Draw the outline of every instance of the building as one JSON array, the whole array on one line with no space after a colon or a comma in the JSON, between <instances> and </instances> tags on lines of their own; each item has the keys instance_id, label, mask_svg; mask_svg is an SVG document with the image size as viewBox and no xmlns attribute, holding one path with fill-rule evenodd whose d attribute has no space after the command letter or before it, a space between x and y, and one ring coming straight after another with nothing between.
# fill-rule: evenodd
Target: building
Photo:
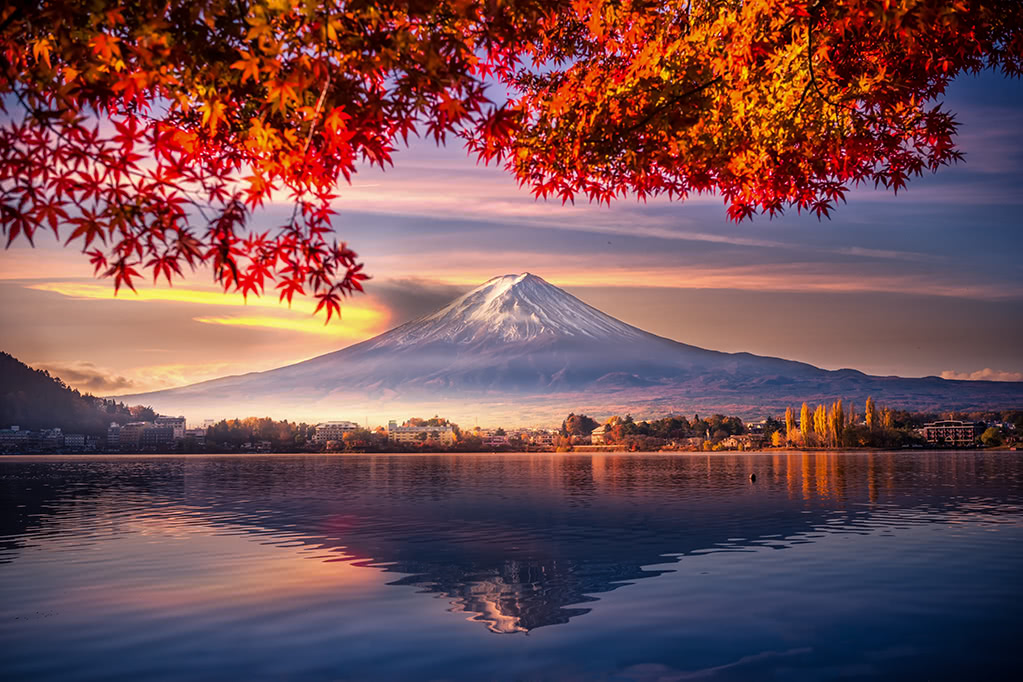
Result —
<instances>
[{"instance_id":1,"label":"building","mask_svg":"<svg viewBox=\"0 0 1023 682\"><path fill-rule=\"evenodd\" d=\"M976 425L972 422L967 422L956 420L943 420L926 424L918 431L930 445L949 447L967 447L975 445L976 439Z\"/></svg>"},{"instance_id":2,"label":"building","mask_svg":"<svg viewBox=\"0 0 1023 682\"><path fill-rule=\"evenodd\" d=\"M141 435L146 423L144 422L131 422L119 427L117 439L117 449L131 452L139 449L141 441ZM110 430L108 428L108 439Z\"/></svg>"},{"instance_id":3,"label":"building","mask_svg":"<svg viewBox=\"0 0 1023 682\"><path fill-rule=\"evenodd\" d=\"M486 447L500 447L507 446L509 442L509 438L507 434L501 433L489 433L481 436L482 445Z\"/></svg>"},{"instance_id":4,"label":"building","mask_svg":"<svg viewBox=\"0 0 1023 682\"><path fill-rule=\"evenodd\" d=\"M553 447L556 443L559 434L555 431L548 431L534 431L530 433L528 439L532 444L542 446Z\"/></svg>"},{"instance_id":5,"label":"building","mask_svg":"<svg viewBox=\"0 0 1023 682\"><path fill-rule=\"evenodd\" d=\"M142 450L157 450L173 446L175 440L174 433L174 425L160 425L153 422L133 422L120 427L117 439L120 451L134 452ZM108 429L108 444L113 450L110 439L110 429Z\"/></svg>"},{"instance_id":6,"label":"building","mask_svg":"<svg viewBox=\"0 0 1023 682\"><path fill-rule=\"evenodd\" d=\"M140 449L157 450L172 446L176 439L174 427L169 425L161 425L153 423L146 423L145 427L142 429L140 437Z\"/></svg>"},{"instance_id":7,"label":"building","mask_svg":"<svg viewBox=\"0 0 1023 682\"><path fill-rule=\"evenodd\" d=\"M61 428L46 429L40 431L40 444L43 449L48 450L52 450L64 447L64 436Z\"/></svg>"},{"instance_id":8,"label":"building","mask_svg":"<svg viewBox=\"0 0 1023 682\"><path fill-rule=\"evenodd\" d=\"M605 437L607 430L607 425L598 426L594 431L591 432L590 437L591 444L596 445L602 445L606 443Z\"/></svg>"},{"instance_id":9,"label":"building","mask_svg":"<svg viewBox=\"0 0 1023 682\"><path fill-rule=\"evenodd\" d=\"M761 434L752 433L754 434L747 434L733 435L726 438L721 441L721 446L727 449L750 450L761 448L765 443L765 437Z\"/></svg>"},{"instance_id":10,"label":"building","mask_svg":"<svg viewBox=\"0 0 1023 682\"><path fill-rule=\"evenodd\" d=\"M452 425L448 424L441 426L428 426L424 425L412 426L406 425L398 426L396 421L392 420L388 422L387 435L389 442L404 443L436 442L446 445L454 444L455 434Z\"/></svg>"},{"instance_id":11,"label":"building","mask_svg":"<svg viewBox=\"0 0 1023 682\"><path fill-rule=\"evenodd\" d=\"M185 437L186 425L185 416L172 417L167 416L157 416L154 422L156 426L167 426L172 428L172 436L173 440L179 440Z\"/></svg>"},{"instance_id":12,"label":"building","mask_svg":"<svg viewBox=\"0 0 1023 682\"><path fill-rule=\"evenodd\" d=\"M108 428L106 441L108 449L116 451L120 449L120 444L121 424L112 421Z\"/></svg>"},{"instance_id":13,"label":"building","mask_svg":"<svg viewBox=\"0 0 1023 682\"><path fill-rule=\"evenodd\" d=\"M344 434L355 431L359 428L358 424L350 421L331 421L315 425L315 432L313 438L313 442L318 443L325 443L331 441L338 441L342 440Z\"/></svg>"},{"instance_id":14,"label":"building","mask_svg":"<svg viewBox=\"0 0 1023 682\"><path fill-rule=\"evenodd\" d=\"M745 423L745 427L748 433L753 434L762 434L765 432L768 420L766 417L758 421Z\"/></svg>"},{"instance_id":15,"label":"building","mask_svg":"<svg viewBox=\"0 0 1023 682\"><path fill-rule=\"evenodd\" d=\"M86 444L86 438L84 434L64 434L64 447L66 448L80 450L85 448Z\"/></svg>"},{"instance_id":16,"label":"building","mask_svg":"<svg viewBox=\"0 0 1023 682\"><path fill-rule=\"evenodd\" d=\"M197 427L185 430L185 437L193 440L200 445L205 444L205 440L207 431L207 427Z\"/></svg>"},{"instance_id":17,"label":"building","mask_svg":"<svg viewBox=\"0 0 1023 682\"><path fill-rule=\"evenodd\" d=\"M27 445L31 435L31 431L22 430L18 425L13 425L8 429L0 430L0 451L9 452L24 449Z\"/></svg>"}]
</instances>

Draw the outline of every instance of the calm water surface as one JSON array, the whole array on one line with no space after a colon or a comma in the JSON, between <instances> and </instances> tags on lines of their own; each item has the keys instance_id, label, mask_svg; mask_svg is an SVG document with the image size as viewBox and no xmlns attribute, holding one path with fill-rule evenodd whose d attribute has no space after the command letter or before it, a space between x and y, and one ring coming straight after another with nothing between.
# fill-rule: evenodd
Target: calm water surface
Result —
<instances>
[{"instance_id":1,"label":"calm water surface","mask_svg":"<svg viewBox=\"0 0 1023 682\"><path fill-rule=\"evenodd\" d=\"M1019 648L1023 624L1023 455L1014 452L822 454L299 456L0 458L0 680L129 680L657 680L974 680L1023 679Z\"/></svg>"}]
</instances>

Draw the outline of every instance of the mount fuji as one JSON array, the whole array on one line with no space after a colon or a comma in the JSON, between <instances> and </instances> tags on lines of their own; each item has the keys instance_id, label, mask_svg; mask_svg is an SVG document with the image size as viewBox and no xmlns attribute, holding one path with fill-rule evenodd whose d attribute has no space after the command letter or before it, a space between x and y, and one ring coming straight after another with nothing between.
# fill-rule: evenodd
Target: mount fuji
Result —
<instances>
[{"instance_id":1,"label":"mount fuji","mask_svg":"<svg viewBox=\"0 0 1023 682\"><path fill-rule=\"evenodd\" d=\"M934 377L916 379L871 376L851 369L828 371L804 363L746 353L724 353L695 347L651 334L605 314L537 276L529 273L496 277L440 309L363 342L294 365L118 399L152 405L157 411L194 417L267 415L300 418L387 417L429 412L465 419L482 416L511 425L543 423L575 410L603 414L628 411L654 415L672 412L719 411L748 416L780 412L803 401L862 400L869 396L904 409L977 409L1023 405L1023 383L950 381Z\"/></svg>"}]
</instances>

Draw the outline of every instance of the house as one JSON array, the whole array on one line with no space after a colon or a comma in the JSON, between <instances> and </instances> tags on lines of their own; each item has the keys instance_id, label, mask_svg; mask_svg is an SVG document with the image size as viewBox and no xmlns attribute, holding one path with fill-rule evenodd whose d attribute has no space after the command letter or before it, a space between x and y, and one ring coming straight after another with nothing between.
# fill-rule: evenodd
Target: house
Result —
<instances>
[{"instance_id":1,"label":"house","mask_svg":"<svg viewBox=\"0 0 1023 682\"><path fill-rule=\"evenodd\" d=\"M744 434L740 435L733 435L726 438L721 441L721 446L727 449L750 450L757 449L763 446L765 442L765 437L761 434Z\"/></svg>"},{"instance_id":2,"label":"house","mask_svg":"<svg viewBox=\"0 0 1023 682\"><path fill-rule=\"evenodd\" d=\"M594 445L602 445L606 444L606 436L608 429L607 425L603 425L596 428L590 435L590 442Z\"/></svg>"}]
</instances>

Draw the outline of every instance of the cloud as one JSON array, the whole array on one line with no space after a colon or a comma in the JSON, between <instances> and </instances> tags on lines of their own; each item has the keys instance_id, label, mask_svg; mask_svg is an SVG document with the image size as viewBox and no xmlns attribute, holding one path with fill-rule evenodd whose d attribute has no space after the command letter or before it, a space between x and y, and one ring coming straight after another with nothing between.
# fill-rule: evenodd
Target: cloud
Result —
<instances>
[{"instance_id":1,"label":"cloud","mask_svg":"<svg viewBox=\"0 0 1023 682\"><path fill-rule=\"evenodd\" d=\"M44 282L25 286L26 288L51 292L78 299L94 299L123 300L133 302L150 302L154 301L222 306L251 307L282 309L288 309L286 305L278 302L277 298L272 295L261 297L251 296L247 299L240 294L234 293L225 293L219 289L155 288L138 287L137 293L123 290L118 296L110 284L102 284L71 282ZM311 314L315 308L314 300L296 298L290 310Z\"/></svg>"},{"instance_id":2,"label":"cloud","mask_svg":"<svg viewBox=\"0 0 1023 682\"><path fill-rule=\"evenodd\" d=\"M941 378L949 380L978 381L1023 382L1023 372L1014 372L986 368L972 372L957 372L953 370L946 370L941 373Z\"/></svg>"},{"instance_id":3,"label":"cloud","mask_svg":"<svg viewBox=\"0 0 1023 682\"><path fill-rule=\"evenodd\" d=\"M350 322L344 325L325 322L325 318L306 316L298 319L268 315L238 316L201 316L192 319L201 323L280 330L332 337L336 339L363 339L380 325L376 323L385 316L381 314L367 314L366 309L350 308L342 308L342 318Z\"/></svg>"},{"instance_id":4,"label":"cloud","mask_svg":"<svg viewBox=\"0 0 1023 682\"><path fill-rule=\"evenodd\" d=\"M97 368L94 364L86 362L80 362L71 364L33 364L37 368L42 369L59 378L67 384L83 392L106 395L111 393L127 391L136 388L135 382L125 377L103 369Z\"/></svg>"},{"instance_id":5,"label":"cloud","mask_svg":"<svg viewBox=\"0 0 1023 682\"><path fill-rule=\"evenodd\" d=\"M377 302L390 312L392 324L396 326L432 312L448 304L453 300L494 275L490 275L481 279L458 284L446 283L420 277L411 277L376 280L368 289L370 298Z\"/></svg>"},{"instance_id":6,"label":"cloud","mask_svg":"<svg viewBox=\"0 0 1023 682\"><path fill-rule=\"evenodd\" d=\"M944 271L891 271L886 268L867 269L855 264L811 262L761 263L751 265L661 264L658 253L617 256L612 263L594 267L591 254L550 253L504 250L494 253L482 250L465 249L447 252L445 259L425 260L419 267L419 275L435 282L472 288L496 275L527 270L560 287L586 286L643 287L687 289L719 289L805 293L823 292L840 293L883 292L991 300L1011 300L1023 297L1023 289L985 282L957 281ZM447 266L449 262L470 264L457 269Z\"/></svg>"},{"instance_id":7,"label":"cloud","mask_svg":"<svg viewBox=\"0 0 1023 682\"><path fill-rule=\"evenodd\" d=\"M117 297L109 285L73 282L43 282L25 286L30 289L55 293L78 300L125 300L131 302L162 302L188 304L201 307L207 306L232 307L249 310L256 309L265 314L245 315L199 316L192 319L200 323L269 328L346 339L360 339L383 330L391 317L386 308L382 308L345 302L342 306L342 315L325 325L325 315L314 315L317 300L310 298L296 298L290 307L271 296L260 297L250 296L247 300L239 294L212 290L175 288L139 288L137 293L124 292Z\"/></svg>"}]
</instances>

